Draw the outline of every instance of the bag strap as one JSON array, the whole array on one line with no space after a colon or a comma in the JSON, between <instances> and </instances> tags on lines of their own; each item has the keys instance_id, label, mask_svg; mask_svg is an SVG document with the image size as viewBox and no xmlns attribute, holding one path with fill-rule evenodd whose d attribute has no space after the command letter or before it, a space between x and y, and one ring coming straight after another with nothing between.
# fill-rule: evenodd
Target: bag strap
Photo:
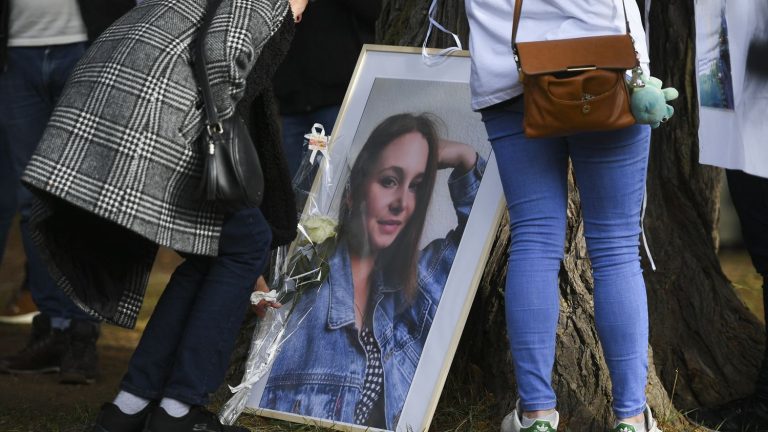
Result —
<instances>
[{"instance_id":1,"label":"bag strap","mask_svg":"<svg viewBox=\"0 0 768 432\"><path fill-rule=\"evenodd\" d=\"M194 70L199 87L202 94L206 117L206 127L209 134L219 134L223 133L223 127L216 109L207 68L208 58L205 44L213 19L222 0L209 0L207 3L207 11L202 24L198 32L198 40L196 50L196 58L194 62Z\"/></svg>"},{"instance_id":2,"label":"bag strap","mask_svg":"<svg viewBox=\"0 0 768 432\"><path fill-rule=\"evenodd\" d=\"M523 0L514 0L515 2L513 22L512 27L511 46L513 51L514 59L518 67L518 72L521 68L520 64L516 42L516 36L521 15L522 7ZM631 36L630 27L626 10L625 0L622 0L623 12L624 12L625 22L626 34Z\"/></svg>"}]
</instances>

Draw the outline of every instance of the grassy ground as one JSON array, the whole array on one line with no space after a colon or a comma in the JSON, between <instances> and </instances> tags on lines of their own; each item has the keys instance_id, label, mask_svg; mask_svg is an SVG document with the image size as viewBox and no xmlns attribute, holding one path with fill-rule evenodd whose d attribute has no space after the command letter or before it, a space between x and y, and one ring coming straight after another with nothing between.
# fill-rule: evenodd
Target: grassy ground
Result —
<instances>
[{"instance_id":1,"label":"grassy ground","mask_svg":"<svg viewBox=\"0 0 768 432\"><path fill-rule=\"evenodd\" d=\"M719 255L722 267L724 272L731 281L737 294L756 317L765 323L765 313L762 298L762 280L760 275L756 272L752 266L748 256L743 249L729 249L721 251Z\"/></svg>"},{"instance_id":2,"label":"grassy ground","mask_svg":"<svg viewBox=\"0 0 768 432\"><path fill-rule=\"evenodd\" d=\"M126 369L128 360L156 301L178 259L171 251L161 251L151 277L146 303L140 314L139 325L132 331L104 325L98 344L102 375L96 384L89 386L67 386L58 384L55 375L29 376L0 375L0 432L71 432L84 430L84 426L92 419L102 402L113 398L120 378ZM452 372L431 426L431 431L448 432L497 431L501 419L493 416L494 401L492 395L476 394L474 389L461 388L451 380ZM728 250L721 253L722 268L733 282L739 295L758 317L763 317L760 282L743 250ZM11 238L8 252L0 269L0 305L23 280L23 257L18 236ZM239 423L253 430L269 432L288 431L321 431L326 429L308 425L297 425L243 414ZM24 346L30 326L0 325L0 354L11 353Z\"/></svg>"}]
</instances>

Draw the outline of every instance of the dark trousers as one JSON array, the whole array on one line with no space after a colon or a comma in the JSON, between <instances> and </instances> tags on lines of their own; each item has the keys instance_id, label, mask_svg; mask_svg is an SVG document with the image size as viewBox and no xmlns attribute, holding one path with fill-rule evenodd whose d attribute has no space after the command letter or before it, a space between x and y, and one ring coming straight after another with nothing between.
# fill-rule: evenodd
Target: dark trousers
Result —
<instances>
[{"instance_id":1,"label":"dark trousers","mask_svg":"<svg viewBox=\"0 0 768 432\"><path fill-rule=\"evenodd\" d=\"M193 405L207 405L209 395L222 384L239 329L245 317L255 282L262 273L268 260L271 237L271 229L259 209L247 209L233 214L225 220L222 230L218 257L185 255L185 261L175 270L156 307L129 364L128 370L120 387L129 393L152 400L168 397Z\"/></svg>"},{"instance_id":2,"label":"dark trousers","mask_svg":"<svg viewBox=\"0 0 768 432\"><path fill-rule=\"evenodd\" d=\"M0 260L5 246L10 224L18 209L21 214L21 233L27 259L27 282L33 298L39 310L51 317L55 327L58 320L79 319L94 320L80 309L55 285L32 240L28 226L32 202L32 194L20 184L20 178L35 150L67 80L76 63L86 50L86 43L71 44L37 47L11 47L8 51L8 66L5 72L0 73L0 229Z\"/></svg>"},{"instance_id":3,"label":"dark trousers","mask_svg":"<svg viewBox=\"0 0 768 432\"><path fill-rule=\"evenodd\" d=\"M729 190L740 221L743 239L756 271L763 276L763 297L764 309L768 314L768 179L748 174L741 171L728 169L726 173ZM756 395L768 400L768 333L767 331L766 350L755 390Z\"/></svg>"},{"instance_id":4,"label":"dark trousers","mask_svg":"<svg viewBox=\"0 0 768 432\"><path fill-rule=\"evenodd\" d=\"M755 268L764 278L768 277L768 179L748 174L742 171L726 169L729 190L741 224L742 233L745 245L749 253Z\"/></svg>"}]
</instances>

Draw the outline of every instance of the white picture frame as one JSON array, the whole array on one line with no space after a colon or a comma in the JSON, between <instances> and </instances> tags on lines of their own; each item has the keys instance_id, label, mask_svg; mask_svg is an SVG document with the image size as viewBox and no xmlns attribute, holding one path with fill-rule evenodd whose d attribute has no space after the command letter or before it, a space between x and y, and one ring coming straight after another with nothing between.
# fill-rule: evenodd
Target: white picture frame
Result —
<instances>
[{"instance_id":1,"label":"white picture frame","mask_svg":"<svg viewBox=\"0 0 768 432\"><path fill-rule=\"evenodd\" d=\"M479 113L471 111L469 88L470 60L466 51L454 52L433 66L424 61L420 49L413 48L366 45L362 51L331 136L329 150L335 185L344 185L343 176L348 174L341 161L354 162L355 153L373 128L387 116L405 112L419 113L428 112L442 120L441 137L470 144L487 164L435 314L408 392L395 424L379 428L338 421L331 418L309 417L290 412L267 409L260 406L270 373L253 386L246 405L246 413L349 431L393 430L398 432L427 431L433 416L472 303L504 209L503 193L495 161ZM456 216L445 218L446 214L453 215L452 202L435 196L446 197L448 173L439 172L419 247L445 234L446 227L455 224ZM322 204L330 212L337 207L341 193L333 193L334 199ZM316 180L312 190L322 187ZM339 360L339 367L343 367L345 361ZM275 361L280 361L279 352Z\"/></svg>"}]
</instances>

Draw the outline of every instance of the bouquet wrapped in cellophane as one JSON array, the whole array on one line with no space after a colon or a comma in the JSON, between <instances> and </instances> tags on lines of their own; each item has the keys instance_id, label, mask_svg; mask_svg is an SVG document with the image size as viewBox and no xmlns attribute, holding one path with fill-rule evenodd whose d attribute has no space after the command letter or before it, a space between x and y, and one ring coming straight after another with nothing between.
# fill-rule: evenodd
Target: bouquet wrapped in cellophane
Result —
<instances>
[{"instance_id":1,"label":"bouquet wrapped in cellophane","mask_svg":"<svg viewBox=\"0 0 768 432\"><path fill-rule=\"evenodd\" d=\"M299 218L297 238L291 245L279 247L272 255L267 283L269 291L254 291L250 302L255 305L265 302L276 307L268 307L257 325L253 335L242 381L238 386L230 387L233 395L225 404L219 415L223 424L233 424L245 408L251 388L264 378L282 345L301 324L303 317L296 317L294 307L299 296L320 288L330 271L328 260L336 248L337 232L337 219L328 213L335 189L333 168L328 153L328 139L322 125L315 124L311 132L305 135L308 150L293 181L293 187L296 195Z\"/></svg>"}]
</instances>

